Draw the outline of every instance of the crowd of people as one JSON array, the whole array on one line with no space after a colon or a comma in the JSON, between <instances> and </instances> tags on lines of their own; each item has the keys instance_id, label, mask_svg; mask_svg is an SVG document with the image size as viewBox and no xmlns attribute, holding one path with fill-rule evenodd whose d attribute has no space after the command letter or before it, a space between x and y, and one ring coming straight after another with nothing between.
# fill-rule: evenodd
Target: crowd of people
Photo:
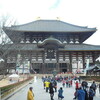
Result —
<instances>
[{"instance_id":1,"label":"crowd of people","mask_svg":"<svg viewBox=\"0 0 100 100\"><path fill-rule=\"evenodd\" d=\"M57 92L57 84L59 81L62 85L62 88L61 86L59 90L58 88L58 99L61 98L61 100L64 98L63 93L63 88L66 87L70 87L68 88L72 87L73 84L75 84L75 91L74 96L76 96L72 99L77 100L93 100L94 97L96 93L96 91L97 86L94 80L92 84L90 85L92 86L89 86L87 81L84 80L83 82L80 78L81 77L68 76L70 77L64 76L65 77L60 76L58 77L53 78L55 77L44 77L46 78L42 77L42 79L44 86L44 90L45 88L47 93L49 91L51 99L51 100L55 100L53 99L54 93L55 92ZM99 93L100 91L100 84L98 85L99 89Z\"/></svg>"},{"instance_id":2,"label":"crowd of people","mask_svg":"<svg viewBox=\"0 0 100 100\"><path fill-rule=\"evenodd\" d=\"M93 82L90 86L87 81L83 80L80 79L80 77L70 76L62 76L64 77L60 76L55 77L47 76L49 77L45 76L47 77L42 77L43 87L45 91L45 92L50 94L50 99L53 100L54 100L54 93L57 92L58 94L58 100L62 100L64 97L63 92L64 92L63 88L71 88L73 85L74 83L75 87L75 91L73 95L73 100L93 100L93 99L96 94L96 90L98 86L99 90L99 94L100 92L100 83L98 84L94 83L96 82L94 80ZM32 88L30 88L28 93L28 98L32 96L29 96L29 94L33 95L33 99L26 99L29 100L34 100L34 94L30 92L31 90L32 92ZM63 84L61 85L63 86L58 88L57 84L60 83Z\"/></svg>"},{"instance_id":3,"label":"crowd of people","mask_svg":"<svg viewBox=\"0 0 100 100\"><path fill-rule=\"evenodd\" d=\"M54 92L57 92L57 83L62 81L62 80L61 76L60 78L54 77L49 77L51 76L47 77L42 77L43 84L44 88L46 91L47 92L51 93L50 94L50 96L51 100L55 100L53 99L54 95ZM58 99L62 99L61 100L64 98L63 93L63 88L61 86L58 91Z\"/></svg>"},{"instance_id":4,"label":"crowd of people","mask_svg":"<svg viewBox=\"0 0 100 100\"><path fill-rule=\"evenodd\" d=\"M93 82L90 87L89 85L88 87L88 82L86 81L82 81L80 85L79 87L79 85L77 81L76 81L75 85L76 84L75 90L76 89L75 93L74 94L75 98L74 96L74 99L83 100L93 100L94 97L96 93L96 91L97 86L94 80ZM99 83L99 85L100 85L100 84ZM99 88L100 90L100 87Z\"/></svg>"}]
</instances>

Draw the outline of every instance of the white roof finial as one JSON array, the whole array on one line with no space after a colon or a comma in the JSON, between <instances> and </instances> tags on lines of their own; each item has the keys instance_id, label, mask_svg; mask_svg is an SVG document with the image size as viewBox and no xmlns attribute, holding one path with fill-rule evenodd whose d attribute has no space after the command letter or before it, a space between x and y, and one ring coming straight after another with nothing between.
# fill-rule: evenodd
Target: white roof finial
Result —
<instances>
[{"instance_id":1,"label":"white roof finial","mask_svg":"<svg viewBox=\"0 0 100 100\"><path fill-rule=\"evenodd\" d=\"M56 16L57 20L61 20L59 19L61 18L57 17Z\"/></svg>"},{"instance_id":2,"label":"white roof finial","mask_svg":"<svg viewBox=\"0 0 100 100\"><path fill-rule=\"evenodd\" d=\"M40 20L40 17L37 17L37 20Z\"/></svg>"}]
</instances>

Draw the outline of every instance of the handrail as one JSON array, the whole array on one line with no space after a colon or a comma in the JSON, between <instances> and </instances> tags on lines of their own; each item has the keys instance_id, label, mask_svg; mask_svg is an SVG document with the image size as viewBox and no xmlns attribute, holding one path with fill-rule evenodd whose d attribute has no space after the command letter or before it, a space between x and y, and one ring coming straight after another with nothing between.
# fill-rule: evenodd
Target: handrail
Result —
<instances>
[{"instance_id":1,"label":"handrail","mask_svg":"<svg viewBox=\"0 0 100 100\"><path fill-rule=\"evenodd\" d=\"M22 81L12 84L5 86L0 88L0 100L6 96L13 92L20 87L25 83L32 79L34 77L31 77L27 79L23 81Z\"/></svg>"}]
</instances>

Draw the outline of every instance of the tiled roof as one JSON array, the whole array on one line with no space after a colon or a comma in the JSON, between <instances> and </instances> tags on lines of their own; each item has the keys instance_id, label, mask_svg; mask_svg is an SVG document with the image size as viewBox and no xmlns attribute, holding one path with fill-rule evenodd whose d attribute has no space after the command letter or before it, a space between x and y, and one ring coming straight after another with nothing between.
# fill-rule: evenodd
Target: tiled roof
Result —
<instances>
[{"instance_id":1,"label":"tiled roof","mask_svg":"<svg viewBox=\"0 0 100 100\"><path fill-rule=\"evenodd\" d=\"M14 26L7 28L6 26L6 29L9 29L17 31L22 31L37 32L85 32L94 31L95 33L96 29L97 28L91 28L83 27L75 25L70 24L59 20L36 20L38 21L34 21L26 24Z\"/></svg>"},{"instance_id":2,"label":"tiled roof","mask_svg":"<svg viewBox=\"0 0 100 100\"><path fill-rule=\"evenodd\" d=\"M83 51L94 50L99 50L100 52L100 46L93 45L83 44L69 44L65 46L64 50L79 51Z\"/></svg>"},{"instance_id":3,"label":"tiled roof","mask_svg":"<svg viewBox=\"0 0 100 100\"><path fill-rule=\"evenodd\" d=\"M93 69L100 69L100 67L96 65L93 66L88 66L90 67L86 70L91 71L92 70L97 71Z\"/></svg>"},{"instance_id":4,"label":"tiled roof","mask_svg":"<svg viewBox=\"0 0 100 100\"><path fill-rule=\"evenodd\" d=\"M100 51L100 46L93 45L81 44L66 44L64 48L60 48L59 50L70 51ZM4 45L2 48L2 50L6 50L8 47L8 50L44 50L44 48L38 48L37 44L28 44L30 43L25 44L21 43L23 44L12 44Z\"/></svg>"}]
</instances>

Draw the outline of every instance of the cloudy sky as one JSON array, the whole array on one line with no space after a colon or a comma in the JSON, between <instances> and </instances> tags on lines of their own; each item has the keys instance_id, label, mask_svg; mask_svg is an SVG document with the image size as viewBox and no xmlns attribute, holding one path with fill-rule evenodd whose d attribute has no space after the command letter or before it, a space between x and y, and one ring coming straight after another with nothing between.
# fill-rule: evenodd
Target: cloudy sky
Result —
<instances>
[{"instance_id":1,"label":"cloudy sky","mask_svg":"<svg viewBox=\"0 0 100 100\"><path fill-rule=\"evenodd\" d=\"M15 19L16 19L19 24L22 24L37 20L38 17L40 17L40 19L57 19L58 16L61 21L64 21L68 23L80 26L87 26L91 28L97 27L97 32L94 33L85 43L96 45L100 45L100 0L0 0L0 16L5 15L9 15Z\"/></svg>"}]
</instances>

